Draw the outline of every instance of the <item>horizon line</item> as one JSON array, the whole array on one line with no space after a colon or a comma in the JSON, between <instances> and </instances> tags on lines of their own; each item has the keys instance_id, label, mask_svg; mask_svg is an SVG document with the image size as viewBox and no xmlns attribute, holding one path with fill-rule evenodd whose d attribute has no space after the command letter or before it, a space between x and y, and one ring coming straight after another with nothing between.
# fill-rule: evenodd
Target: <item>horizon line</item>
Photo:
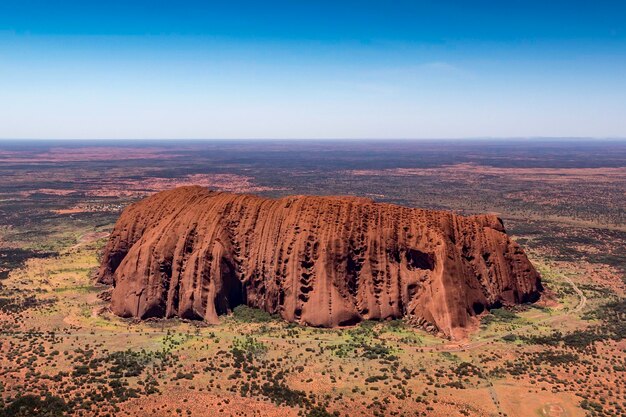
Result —
<instances>
[{"instance_id":1,"label":"horizon line","mask_svg":"<svg viewBox=\"0 0 626 417\"><path fill-rule=\"evenodd\" d=\"M99 138L4 138L0 137L0 142L37 141L42 142L65 141L153 141L157 142L162 141L223 141L282 141L286 142L297 141L448 141L471 140L484 140L491 141L514 140L528 141L539 140L558 140L621 141L626 140L626 137L616 136L470 136L466 137L400 137L396 138L388 137L373 138L361 137L335 137L337 138L323 137L319 138L311 137L275 138L270 137L208 138L107 138L105 137Z\"/></svg>"}]
</instances>

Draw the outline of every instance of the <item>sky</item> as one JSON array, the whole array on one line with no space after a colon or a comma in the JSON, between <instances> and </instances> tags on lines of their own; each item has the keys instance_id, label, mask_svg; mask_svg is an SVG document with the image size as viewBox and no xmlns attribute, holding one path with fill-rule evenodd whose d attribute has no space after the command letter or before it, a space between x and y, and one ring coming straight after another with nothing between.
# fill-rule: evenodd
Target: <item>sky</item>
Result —
<instances>
[{"instance_id":1,"label":"sky","mask_svg":"<svg viewBox=\"0 0 626 417\"><path fill-rule=\"evenodd\" d=\"M467 1L349 1L303 0L281 1L132 1L0 0L0 138L114 139L175 138L280 138L393 138L578 137L626 137L626 1L531 0Z\"/></svg>"}]
</instances>

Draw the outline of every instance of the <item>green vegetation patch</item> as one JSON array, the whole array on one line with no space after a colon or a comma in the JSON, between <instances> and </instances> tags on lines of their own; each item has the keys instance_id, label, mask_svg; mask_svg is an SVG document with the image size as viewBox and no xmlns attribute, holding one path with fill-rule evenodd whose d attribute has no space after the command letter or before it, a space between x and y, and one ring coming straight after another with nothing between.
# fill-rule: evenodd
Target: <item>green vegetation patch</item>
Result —
<instances>
[{"instance_id":1,"label":"green vegetation patch","mask_svg":"<svg viewBox=\"0 0 626 417\"><path fill-rule=\"evenodd\" d=\"M272 315L260 309L249 307L245 305L239 305L233 309L233 318L238 321L244 323L266 323L277 320L277 315Z\"/></svg>"},{"instance_id":2,"label":"green vegetation patch","mask_svg":"<svg viewBox=\"0 0 626 417\"><path fill-rule=\"evenodd\" d=\"M520 337L523 340L532 344L555 346L564 345L562 346L583 350L591 347L597 342L608 340L622 341L626 336L626 299L619 299L621 300L612 301L601 306L586 315L587 319L595 319L600 320L600 324L590 326L586 329L573 331L565 334L559 331L555 331L548 335L541 335Z\"/></svg>"},{"instance_id":3,"label":"green vegetation patch","mask_svg":"<svg viewBox=\"0 0 626 417\"><path fill-rule=\"evenodd\" d=\"M360 357L368 359L382 359L390 361L394 361L398 359L390 347L386 346L385 341L379 338L382 327L378 326L376 322L370 321L364 321L357 326L346 331L345 333L348 340L344 343L328 347L334 351L337 356L342 358L351 357Z\"/></svg>"},{"instance_id":4,"label":"green vegetation patch","mask_svg":"<svg viewBox=\"0 0 626 417\"><path fill-rule=\"evenodd\" d=\"M11 271L22 267L27 260L31 258L46 258L58 256L58 252L46 251L37 251L28 249L14 248L0 248L0 279L6 279Z\"/></svg>"},{"instance_id":5,"label":"green vegetation patch","mask_svg":"<svg viewBox=\"0 0 626 417\"><path fill-rule=\"evenodd\" d=\"M481 326L486 327L493 323L511 323L516 320L521 318L515 312L504 308L495 308L490 310L490 314L486 315L481 318Z\"/></svg>"}]
</instances>

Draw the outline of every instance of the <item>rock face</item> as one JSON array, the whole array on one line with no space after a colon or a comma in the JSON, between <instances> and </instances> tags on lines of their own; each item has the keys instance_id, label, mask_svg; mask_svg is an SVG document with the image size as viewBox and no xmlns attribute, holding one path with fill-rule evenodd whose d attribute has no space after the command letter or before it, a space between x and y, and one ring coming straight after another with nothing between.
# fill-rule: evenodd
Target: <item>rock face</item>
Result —
<instances>
[{"instance_id":1,"label":"rock face","mask_svg":"<svg viewBox=\"0 0 626 417\"><path fill-rule=\"evenodd\" d=\"M488 308L538 300L542 288L539 276L519 246L508 238L500 219L493 215L461 216L446 212L423 210L373 202L364 198L297 196L275 199L211 191L191 186L161 192L125 208L110 237L98 275L98 281L114 285L111 310L122 317L177 317L217 322L219 317L242 303L278 314L286 320L314 326L332 327L353 324L365 319L386 319L407 317L424 326L454 338L463 335L476 316Z\"/></svg>"}]
</instances>

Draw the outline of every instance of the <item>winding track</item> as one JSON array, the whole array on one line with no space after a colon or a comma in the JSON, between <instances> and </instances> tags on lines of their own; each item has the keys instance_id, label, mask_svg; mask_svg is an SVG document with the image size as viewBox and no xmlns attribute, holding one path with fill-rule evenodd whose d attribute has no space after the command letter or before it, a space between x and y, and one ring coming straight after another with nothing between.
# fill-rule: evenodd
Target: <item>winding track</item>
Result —
<instances>
[{"instance_id":1,"label":"winding track","mask_svg":"<svg viewBox=\"0 0 626 417\"><path fill-rule=\"evenodd\" d=\"M568 310L561 314L544 319L542 322L551 322L569 315L580 313L586 305L587 299L582 290L567 276L563 275L564 280L571 285L574 291L579 297L579 301L576 307ZM480 370L487 385L491 400L492 400L496 409L501 416L503 413L497 393L491 380L484 371L481 365L472 358L472 363ZM492 336L485 340L464 345L460 345L454 348L448 349L441 349L442 352L466 351L475 349L481 347L500 336ZM522 327L525 328L531 326L530 324Z\"/></svg>"},{"instance_id":2,"label":"winding track","mask_svg":"<svg viewBox=\"0 0 626 417\"><path fill-rule=\"evenodd\" d=\"M585 307L587 302L587 298L584 294L570 278L566 276L564 276L566 282L568 282L572 287L579 297L580 298L579 303L575 308L571 310L571 312L580 313L584 307Z\"/></svg>"}]
</instances>

